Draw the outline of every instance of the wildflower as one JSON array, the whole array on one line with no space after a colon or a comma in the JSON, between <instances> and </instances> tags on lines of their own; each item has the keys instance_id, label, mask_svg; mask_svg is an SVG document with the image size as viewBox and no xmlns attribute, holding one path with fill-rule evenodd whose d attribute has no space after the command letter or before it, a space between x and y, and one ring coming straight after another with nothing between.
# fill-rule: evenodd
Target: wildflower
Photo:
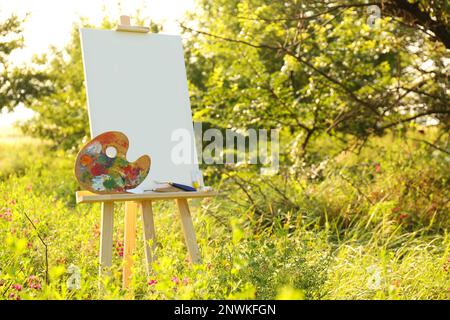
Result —
<instances>
[{"instance_id":1,"label":"wildflower","mask_svg":"<svg viewBox=\"0 0 450 320\"><path fill-rule=\"evenodd\" d=\"M404 213L400 214L399 217L400 219L404 219L408 217L408 215Z\"/></svg>"},{"instance_id":2,"label":"wildflower","mask_svg":"<svg viewBox=\"0 0 450 320\"><path fill-rule=\"evenodd\" d=\"M29 287L32 289L40 290L42 287L40 282L38 278L37 277L32 275L32 276L29 277L28 280Z\"/></svg>"},{"instance_id":3,"label":"wildflower","mask_svg":"<svg viewBox=\"0 0 450 320\"><path fill-rule=\"evenodd\" d=\"M95 224L93 228L93 234L95 238L99 237L100 235L100 231L99 224Z\"/></svg>"},{"instance_id":4,"label":"wildflower","mask_svg":"<svg viewBox=\"0 0 450 320\"><path fill-rule=\"evenodd\" d=\"M8 296L9 299L14 300L21 300L21 298L19 297L20 296L14 293L10 293Z\"/></svg>"},{"instance_id":5,"label":"wildflower","mask_svg":"<svg viewBox=\"0 0 450 320\"><path fill-rule=\"evenodd\" d=\"M381 171L381 166L378 162L376 165L375 163L375 171L376 173L380 173Z\"/></svg>"},{"instance_id":6,"label":"wildflower","mask_svg":"<svg viewBox=\"0 0 450 320\"><path fill-rule=\"evenodd\" d=\"M56 259L57 264L66 264L68 259L66 258L68 257L60 257Z\"/></svg>"},{"instance_id":7,"label":"wildflower","mask_svg":"<svg viewBox=\"0 0 450 320\"><path fill-rule=\"evenodd\" d=\"M148 283L146 283L150 286L157 284L157 280L155 279L149 279Z\"/></svg>"},{"instance_id":8,"label":"wildflower","mask_svg":"<svg viewBox=\"0 0 450 320\"><path fill-rule=\"evenodd\" d=\"M394 286L396 287L400 287L400 280L394 280L393 283Z\"/></svg>"},{"instance_id":9,"label":"wildflower","mask_svg":"<svg viewBox=\"0 0 450 320\"><path fill-rule=\"evenodd\" d=\"M185 277L183 280L183 284L186 285L190 284L189 283L189 278Z\"/></svg>"},{"instance_id":10,"label":"wildflower","mask_svg":"<svg viewBox=\"0 0 450 320\"><path fill-rule=\"evenodd\" d=\"M115 247L117 254L120 256L118 257L123 257L124 253L124 247L122 242L120 241L116 241L116 249Z\"/></svg>"},{"instance_id":11,"label":"wildflower","mask_svg":"<svg viewBox=\"0 0 450 320\"><path fill-rule=\"evenodd\" d=\"M42 288L41 284L39 283L37 283L31 286L33 287L30 288L37 290L41 290Z\"/></svg>"},{"instance_id":12,"label":"wildflower","mask_svg":"<svg viewBox=\"0 0 450 320\"><path fill-rule=\"evenodd\" d=\"M15 284L11 286L14 290L19 291L23 290L22 289L22 285L18 284Z\"/></svg>"},{"instance_id":13,"label":"wildflower","mask_svg":"<svg viewBox=\"0 0 450 320\"><path fill-rule=\"evenodd\" d=\"M178 277L174 276L174 278L173 276L171 280L174 284L179 285L180 283L180 281Z\"/></svg>"},{"instance_id":14,"label":"wildflower","mask_svg":"<svg viewBox=\"0 0 450 320\"><path fill-rule=\"evenodd\" d=\"M2 218L6 220L7 221L11 221L12 219L12 212L10 208L7 208L1 215L0 213L0 218Z\"/></svg>"}]
</instances>

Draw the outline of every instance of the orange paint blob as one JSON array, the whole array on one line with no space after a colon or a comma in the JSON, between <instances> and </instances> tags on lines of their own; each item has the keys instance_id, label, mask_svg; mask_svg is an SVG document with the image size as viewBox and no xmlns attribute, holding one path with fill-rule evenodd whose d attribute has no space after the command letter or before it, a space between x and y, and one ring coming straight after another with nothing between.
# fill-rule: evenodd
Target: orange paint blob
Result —
<instances>
[{"instance_id":1,"label":"orange paint blob","mask_svg":"<svg viewBox=\"0 0 450 320\"><path fill-rule=\"evenodd\" d=\"M89 166L89 164L91 164L93 160L92 158L85 154L83 155L82 155L80 159L80 163L84 166Z\"/></svg>"}]
</instances>

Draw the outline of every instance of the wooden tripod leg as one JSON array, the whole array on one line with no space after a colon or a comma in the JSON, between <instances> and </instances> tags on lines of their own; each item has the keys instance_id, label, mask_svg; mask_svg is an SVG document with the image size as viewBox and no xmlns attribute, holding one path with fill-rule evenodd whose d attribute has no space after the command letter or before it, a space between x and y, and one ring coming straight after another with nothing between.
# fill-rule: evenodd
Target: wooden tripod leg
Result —
<instances>
[{"instance_id":1,"label":"wooden tripod leg","mask_svg":"<svg viewBox=\"0 0 450 320\"><path fill-rule=\"evenodd\" d=\"M124 242L124 255L123 278L122 280L123 288L128 288L130 283L132 271L133 263L133 254L135 249L136 243L136 220L138 208L138 203L133 201L126 201L125 204L125 219Z\"/></svg>"},{"instance_id":2,"label":"wooden tripod leg","mask_svg":"<svg viewBox=\"0 0 450 320\"><path fill-rule=\"evenodd\" d=\"M147 272L149 273L151 269L151 264L156 259L155 255L156 243L156 237L154 221L152 206L152 201L144 201L141 203L142 209L142 214L144 239L144 243L146 262Z\"/></svg>"},{"instance_id":3,"label":"wooden tripod leg","mask_svg":"<svg viewBox=\"0 0 450 320\"><path fill-rule=\"evenodd\" d=\"M182 227L187 247L191 258L191 262L195 264L201 264L201 258L199 250L196 239L195 232L188 204L186 199L176 199L181 219Z\"/></svg>"},{"instance_id":4,"label":"wooden tripod leg","mask_svg":"<svg viewBox=\"0 0 450 320\"><path fill-rule=\"evenodd\" d=\"M104 268L110 268L112 265L113 234L113 224L114 216L113 212L114 202L102 202L101 221L101 225L100 250L100 254L99 256L100 260L99 273L101 276L104 272Z\"/></svg>"}]
</instances>

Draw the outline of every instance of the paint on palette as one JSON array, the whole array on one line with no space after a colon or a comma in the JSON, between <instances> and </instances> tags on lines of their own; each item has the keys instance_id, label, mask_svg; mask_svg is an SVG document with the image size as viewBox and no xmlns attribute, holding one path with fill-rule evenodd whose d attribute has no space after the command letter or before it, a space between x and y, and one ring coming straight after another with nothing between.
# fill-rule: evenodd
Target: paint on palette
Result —
<instances>
[{"instance_id":1,"label":"paint on palette","mask_svg":"<svg viewBox=\"0 0 450 320\"><path fill-rule=\"evenodd\" d=\"M151 162L149 155L144 155L134 162L127 161L126 156L129 146L129 142L126 135L117 131L110 131L99 135L93 139L82 148L77 157L75 165L75 174L82 188L97 193L122 193L135 188L144 181L148 174Z\"/></svg>"}]
</instances>

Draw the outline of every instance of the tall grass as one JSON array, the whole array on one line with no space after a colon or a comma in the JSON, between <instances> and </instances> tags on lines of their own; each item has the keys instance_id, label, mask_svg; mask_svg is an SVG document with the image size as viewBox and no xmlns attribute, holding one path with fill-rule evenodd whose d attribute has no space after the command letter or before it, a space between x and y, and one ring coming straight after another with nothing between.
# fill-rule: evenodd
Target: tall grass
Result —
<instances>
[{"instance_id":1,"label":"tall grass","mask_svg":"<svg viewBox=\"0 0 450 320\"><path fill-rule=\"evenodd\" d=\"M130 291L121 289L121 249L123 238L123 206L117 205L115 213L114 254L110 280L106 278L100 290L97 276L98 262L100 205L75 205L74 194L78 187L73 174L73 155L50 151L40 145L30 148L26 156L30 161L19 162L21 168L17 173L8 165L2 167L3 177L0 183L0 299L222 299L236 298L241 299L295 298L316 299L448 299L450 286L450 242L448 232L448 160L443 154L426 152L422 145L406 146L403 139L385 137L373 141L360 155L347 153L319 168L310 168L294 181L276 180L260 181L246 190L254 202L248 201L244 192L225 179L215 188L223 188L219 198L192 201L194 223L204 263L198 266L191 265L183 242L180 224L174 204L166 202L155 202L155 217L157 237L157 259L149 276L144 270L141 223L138 223L138 246L135 256L135 268ZM70 265L78 267L81 274L80 288L69 290L67 281L71 278ZM48 250L48 284L46 281L46 246ZM0 156L8 163L13 155L4 153ZM237 179L247 179L243 172ZM24 147L15 142L14 149Z\"/></svg>"},{"instance_id":2,"label":"tall grass","mask_svg":"<svg viewBox=\"0 0 450 320\"><path fill-rule=\"evenodd\" d=\"M0 180L7 179L10 174L20 175L24 173L24 169L32 164L36 158L44 155L45 147L47 144L40 140L22 135L20 131L13 127L2 127L0 130Z\"/></svg>"}]
</instances>

